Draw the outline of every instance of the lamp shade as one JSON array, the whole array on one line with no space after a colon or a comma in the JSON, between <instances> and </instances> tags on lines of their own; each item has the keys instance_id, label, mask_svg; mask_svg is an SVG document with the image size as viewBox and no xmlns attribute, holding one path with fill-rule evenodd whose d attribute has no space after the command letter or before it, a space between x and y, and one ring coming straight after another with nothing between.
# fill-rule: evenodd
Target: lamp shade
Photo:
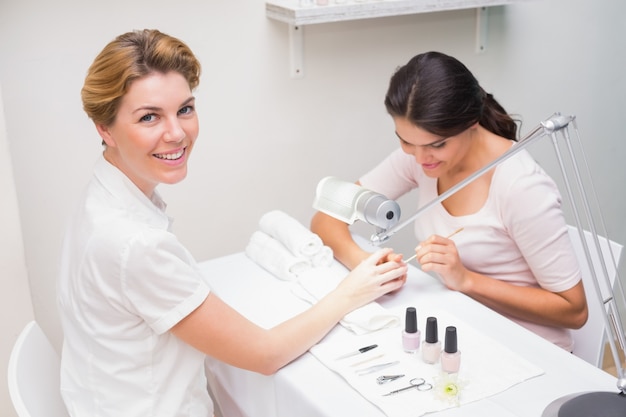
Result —
<instances>
[{"instance_id":1,"label":"lamp shade","mask_svg":"<svg viewBox=\"0 0 626 417\"><path fill-rule=\"evenodd\" d=\"M351 225L357 220L361 220L373 225L383 231L392 228L399 221L401 212L399 204L383 195L365 188L359 185L330 176L322 179L317 185L313 208Z\"/></svg>"}]
</instances>

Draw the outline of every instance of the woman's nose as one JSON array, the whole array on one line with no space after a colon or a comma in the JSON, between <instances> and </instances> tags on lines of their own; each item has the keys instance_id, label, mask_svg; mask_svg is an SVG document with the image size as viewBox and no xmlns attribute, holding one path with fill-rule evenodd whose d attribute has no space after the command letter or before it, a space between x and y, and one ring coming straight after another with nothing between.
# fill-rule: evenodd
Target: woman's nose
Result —
<instances>
[{"instance_id":1,"label":"woman's nose","mask_svg":"<svg viewBox=\"0 0 626 417\"><path fill-rule=\"evenodd\" d=\"M178 119L173 119L175 120L170 120L167 124L166 133L165 131L164 140L172 142L178 142L182 141L185 137L185 132Z\"/></svg>"},{"instance_id":2,"label":"woman's nose","mask_svg":"<svg viewBox=\"0 0 626 417\"><path fill-rule=\"evenodd\" d=\"M429 153L427 149L421 146L414 146L413 151L412 149L412 154L415 160L418 164L422 164L426 159Z\"/></svg>"}]
</instances>

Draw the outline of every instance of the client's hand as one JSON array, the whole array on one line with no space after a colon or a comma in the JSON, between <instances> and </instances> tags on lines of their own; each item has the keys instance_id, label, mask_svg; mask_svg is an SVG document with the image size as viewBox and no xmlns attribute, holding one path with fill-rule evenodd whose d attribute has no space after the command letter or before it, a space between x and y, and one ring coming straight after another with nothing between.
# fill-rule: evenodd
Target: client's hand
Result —
<instances>
[{"instance_id":1,"label":"client's hand","mask_svg":"<svg viewBox=\"0 0 626 417\"><path fill-rule=\"evenodd\" d=\"M405 282L407 271L407 265L401 261L401 256L395 258L396 260L389 260L389 255L392 254L392 249L381 249L372 254L351 271L337 287L335 291L340 292L349 302L352 309L357 308L370 302L389 292L399 289Z\"/></svg>"},{"instance_id":2,"label":"client's hand","mask_svg":"<svg viewBox=\"0 0 626 417\"><path fill-rule=\"evenodd\" d=\"M403 259L403 255L392 252L388 256L387 254L385 262L394 262L406 264ZM406 282L407 278L407 274L405 273L400 277L396 279L401 282L401 286L392 292L398 291Z\"/></svg>"}]
</instances>

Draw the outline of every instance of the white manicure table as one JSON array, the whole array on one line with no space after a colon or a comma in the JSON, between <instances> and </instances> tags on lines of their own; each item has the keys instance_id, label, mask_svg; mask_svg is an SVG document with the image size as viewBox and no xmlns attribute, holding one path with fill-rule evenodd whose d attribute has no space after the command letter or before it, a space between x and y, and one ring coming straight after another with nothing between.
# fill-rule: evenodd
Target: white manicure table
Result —
<instances>
[{"instance_id":1,"label":"white manicure table","mask_svg":"<svg viewBox=\"0 0 626 417\"><path fill-rule=\"evenodd\" d=\"M503 345L544 370L544 374L522 382L492 397L427 415L434 417L476 416L521 417L538 417L553 400L573 393L598 390L616 392L616 378L556 346L462 294L448 290L437 280L414 267L410 267L407 283L401 291L377 300L383 307L390 308L413 306L436 306L472 324L474 328L496 339ZM226 365L208 357L206 363L209 384L216 404L216 415L226 417L334 417L338 416L385 417L384 413L354 390L343 378L326 367L311 354L307 353L273 375L265 376ZM218 296L252 321L264 327L270 327L308 308L308 304L293 295L288 282L279 280L252 261L243 252L199 263L207 281ZM337 326L324 340L336 337L339 332L349 332L344 327Z\"/></svg>"}]
</instances>

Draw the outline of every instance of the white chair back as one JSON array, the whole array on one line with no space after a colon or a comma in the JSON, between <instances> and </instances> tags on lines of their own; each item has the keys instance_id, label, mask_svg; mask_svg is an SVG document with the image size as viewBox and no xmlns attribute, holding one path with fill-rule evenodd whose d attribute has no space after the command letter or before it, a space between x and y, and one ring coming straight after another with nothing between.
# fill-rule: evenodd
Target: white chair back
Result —
<instances>
[{"instance_id":1,"label":"white chair back","mask_svg":"<svg viewBox=\"0 0 626 417\"><path fill-rule=\"evenodd\" d=\"M11 399L15 409L19 417L69 417L60 394L60 360L59 356L40 327L35 321L31 321L23 329L15 343L8 364L8 386Z\"/></svg>"},{"instance_id":2,"label":"white chair back","mask_svg":"<svg viewBox=\"0 0 626 417\"><path fill-rule=\"evenodd\" d=\"M581 270L588 306L589 315L588 320L582 328L572 331L574 342L574 354L597 367L602 367L603 358L606 340L605 325L603 316L605 307L598 302L596 289L593 282L593 276L589 267L578 229L569 225L569 233ZM615 265L619 264L619 260L623 246L603 237L599 237L600 246L605 262L611 286L613 286L616 275ZM584 235L588 245L595 272L598 277L603 277L604 273L599 263L600 262L593 236L589 231L585 230ZM602 294L605 295L610 293L603 280L598 280Z\"/></svg>"}]
</instances>

